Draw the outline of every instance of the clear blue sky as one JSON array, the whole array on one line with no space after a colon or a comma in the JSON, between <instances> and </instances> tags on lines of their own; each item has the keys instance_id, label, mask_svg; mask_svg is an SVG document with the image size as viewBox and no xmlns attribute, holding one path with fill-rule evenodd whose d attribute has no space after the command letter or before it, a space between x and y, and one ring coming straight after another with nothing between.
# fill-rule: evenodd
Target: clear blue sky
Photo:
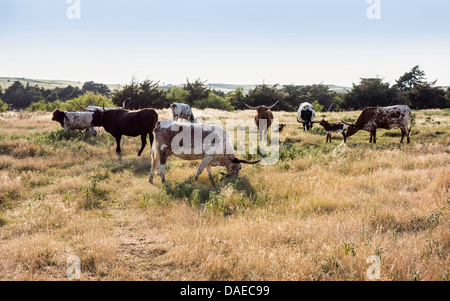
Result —
<instances>
[{"instance_id":1,"label":"clear blue sky","mask_svg":"<svg viewBox=\"0 0 450 301\"><path fill-rule=\"evenodd\" d=\"M139 81L147 78L165 83L178 84L199 78L210 83L257 84L264 82L270 84L306 84L323 83L350 86L362 77L382 77L390 83L416 65L420 65L430 80L438 79L437 85L450 85L450 0L381 0L381 19L370 20L367 16L368 0L313 0L309 1L273 0L157 0L144 1L124 0L81 0L81 19L70 20L65 13L70 5L64 0L0 0L0 76L11 76L46 79L60 79L109 83L128 83L134 75Z\"/></svg>"}]
</instances>

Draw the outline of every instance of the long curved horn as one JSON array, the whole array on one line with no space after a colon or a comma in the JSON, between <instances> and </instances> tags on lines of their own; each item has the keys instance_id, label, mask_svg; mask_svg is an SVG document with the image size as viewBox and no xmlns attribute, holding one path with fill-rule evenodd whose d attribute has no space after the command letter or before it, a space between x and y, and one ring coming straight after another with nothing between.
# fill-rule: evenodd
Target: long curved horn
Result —
<instances>
[{"instance_id":1,"label":"long curved horn","mask_svg":"<svg viewBox=\"0 0 450 301\"><path fill-rule=\"evenodd\" d=\"M248 105L245 103L244 103L248 108L253 109L258 109L258 107L252 107Z\"/></svg>"},{"instance_id":2,"label":"long curved horn","mask_svg":"<svg viewBox=\"0 0 450 301\"><path fill-rule=\"evenodd\" d=\"M84 108L78 103L77 102L78 107L82 110L86 112L96 112L92 110L88 110Z\"/></svg>"},{"instance_id":3,"label":"long curved horn","mask_svg":"<svg viewBox=\"0 0 450 301\"><path fill-rule=\"evenodd\" d=\"M238 159L239 164L240 163L247 164L256 164L260 162L263 158L263 157L260 158L254 161L246 160L242 159Z\"/></svg>"},{"instance_id":4,"label":"long curved horn","mask_svg":"<svg viewBox=\"0 0 450 301\"><path fill-rule=\"evenodd\" d=\"M271 109L280 101L277 101L277 102L272 105L272 106L266 108Z\"/></svg>"},{"instance_id":5,"label":"long curved horn","mask_svg":"<svg viewBox=\"0 0 450 301\"><path fill-rule=\"evenodd\" d=\"M131 98L127 97L129 98L126 98L123 102L122 108L125 109L126 109L127 101L131 101Z\"/></svg>"},{"instance_id":6,"label":"long curved horn","mask_svg":"<svg viewBox=\"0 0 450 301\"><path fill-rule=\"evenodd\" d=\"M105 112L105 106L103 101L103 112Z\"/></svg>"},{"instance_id":7,"label":"long curved horn","mask_svg":"<svg viewBox=\"0 0 450 301\"><path fill-rule=\"evenodd\" d=\"M351 126L349 125L356 126L354 123L348 123L344 122L341 118L341 122L345 124Z\"/></svg>"}]
</instances>

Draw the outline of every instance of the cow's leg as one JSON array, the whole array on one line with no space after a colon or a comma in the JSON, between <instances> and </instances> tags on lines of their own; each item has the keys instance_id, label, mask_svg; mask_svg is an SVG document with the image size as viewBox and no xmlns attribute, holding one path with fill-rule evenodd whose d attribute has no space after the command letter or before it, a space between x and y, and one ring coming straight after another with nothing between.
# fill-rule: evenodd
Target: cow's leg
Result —
<instances>
[{"instance_id":1,"label":"cow's leg","mask_svg":"<svg viewBox=\"0 0 450 301\"><path fill-rule=\"evenodd\" d=\"M306 130L306 125L307 124L303 123L303 127L304 133Z\"/></svg>"},{"instance_id":2,"label":"cow's leg","mask_svg":"<svg viewBox=\"0 0 450 301\"><path fill-rule=\"evenodd\" d=\"M212 156L205 156L202 161L198 169L194 179L197 180L199 176L203 171L211 162L213 158Z\"/></svg>"},{"instance_id":3,"label":"cow's leg","mask_svg":"<svg viewBox=\"0 0 450 301\"><path fill-rule=\"evenodd\" d=\"M376 130L373 130L373 135L372 133L373 137L373 143L376 144Z\"/></svg>"},{"instance_id":4,"label":"cow's leg","mask_svg":"<svg viewBox=\"0 0 450 301\"><path fill-rule=\"evenodd\" d=\"M147 133L142 135L141 136L141 148L139 152L138 151L138 156L142 156L141 155L147 143Z\"/></svg>"},{"instance_id":5,"label":"cow's leg","mask_svg":"<svg viewBox=\"0 0 450 301\"><path fill-rule=\"evenodd\" d=\"M373 132L371 130L370 133L370 139L369 143L372 143L373 136Z\"/></svg>"},{"instance_id":6,"label":"cow's leg","mask_svg":"<svg viewBox=\"0 0 450 301\"><path fill-rule=\"evenodd\" d=\"M346 142L346 136L345 132L342 132L343 137L344 141L345 144Z\"/></svg>"},{"instance_id":7,"label":"cow's leg","mask_svg":"<svg viewBox=\"0 0 450 301\"><path fill-rule=\"evenodd\" d=\"M400 128L401 130L402 135L400 143L403 144L404 138L407 133L407 132L404 128Z\"/></svg>"},{"instance_id":8,"label":"cow's leg","mask_svg":"<svg viewBox=\"0 0 450 301\"><path fill-rule=\"evenodd\" d=\"M149 180L150 183L153 184L153 179L155 170L160 161L160 152L156 145L155 144L155 148L152 148L151 153L152 163Z\"/></svg>"},{"instance_id":9,"label":"cow's leg","mask_svg":"<svg viewBox=\"0 0 450 301\"><path fill-rule=\"evenodd\" d=\"M410 135L411 131L410 128L406 128L407 132L407 144L411 143L410 142Z\"/></svg>"},{"instance_id":10,"label":"cow's leg","mask_svg":"<svg viewBox=\"0 0 450 301\"><path fill-rule=\"evenodd\" d=\"M116 150L117 156L118 154L119 161L122 161L121 150L120 145L121 141L121 137L123 136L120 135L115 137L117 145Z\"/></svg>"},{"instance_id":11,"label":"cow's leg","mask_svg":"<svg viewBox=\"0 0 450 301\"><path fill-rule=\"evenodd\" d=\"M150 131L149 135L150 143L151 148L152 147L154 142L154 136L152 131Z\"/></svg>"}]
</instances>

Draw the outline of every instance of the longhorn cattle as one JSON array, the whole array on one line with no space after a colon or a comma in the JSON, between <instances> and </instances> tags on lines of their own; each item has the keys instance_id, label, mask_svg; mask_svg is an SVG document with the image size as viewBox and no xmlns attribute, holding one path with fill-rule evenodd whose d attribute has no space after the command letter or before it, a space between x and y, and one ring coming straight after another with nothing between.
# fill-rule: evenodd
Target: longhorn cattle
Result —
<instances>
[{"instance_id":1,"label":"longhorn cattle","mask_svg":"<svg viewBox=\"0 0 450 301\"><path fill-rule=\"evenodd\" d=\"M256 107L252 107L244 103L249 109L253 109L257 111L257 113L254 118L255 123L258 128L259 134L259 140L263 140L262 139L263 134L267 134L267 130L271 125L274 118L273 114L270 110L279 102L277 101L276 103L269 107L264 106L264 105Z\"/></svg>"},{"instance_id":2,"label":"longhorn cattle","mask_svg":"<svg viewBox=\"0 0 450 301\"><path fill-rule=\"evenodd\" d=\"M303 128L305 132L305 128L309 131L313 126L313 124L318 122L313 122L313 121L315 117L315 111L312 105L313 104L307 103L309 102L305 102L301 104L300 105L297 114L297 121L303 125Z\"/></svg>"},{"instance_id":3,"label":"longhorn cattle","mask_svg":"<svg viewBox=\"0 0 450 301\"><path fill-rule=\"evenodd\" d=\"M180 103L173 103L170 105L171 113L172 111L173 120L178 121L178 118L182 118L187 120L192 123L196 122L195 121L194 116L191 109L189 105Z\"/></svg>"},{"instance_id":4,"label":"longhorn cattle","mask_svg":"<svg viewBox=\"0 0 450 301\"><path fill-rule=\"evenodd\" d=\"M325 130L327 132L327 136L326 141L327 143L329 141L331 144L331 134L334 133L340 133L342 134L344 139L344 143L346 143L346 133L345 135L346 124L342 122L340 123L335 123L331 124L324 119L326 118L323 118L319 123Z\"/></svg>"},{"instance_id":5,"label":"longhorn cattle","mask_svg":"<svg viewBox=\"0 0 450 301\"><path fill-rule=\"evenodd\" d=\"M395 105L397 106L383 107L372 107L364 109L354 124L345 123L349 126L346 135L348 137L353 135L360 130L364 130L370 132L370 143L376 143L376 130L380 128L389 130L395 127L401 128L402 136L400 143L403 143L404 137L407 136L407 143L410 143L410 139L411 125L410 126L411 111L409 107L405 105Z\"/></svg>"},{"instance_id":6,"label":"longhorn cattle","mask_svg":"<svg viewBox=\"0 0 450 301\"><path fill-rule=\"evenodd\" d=\"M117 145L116 149L117 155L121 154L120 142L123 135L132 137L141 136L141 142L142 142L140 151L138 152L138 156L141 155L147 143L147 135L150 135L150 144L153 145L153 137L152 132L158 119L158 114L152 109L144 109L139 111L131 112L125 110L119 109L117 110L97 110L93 112L91 126L103 126L106 131L115 137Z\"/></svg>"},{"instance_id":7,"label":"longhorn cattle","mask_svg":"<svg viewBox=\"0 0 450 301\"><path fill-rule=\"evenodd\" d=\"M53 121L59 122L63 128L67 131L82 130L89 130L94 137L97 133L93 126L91 124L93 116L92 117L93 113L89 112L65 112L57 110L53 112L52 122Z\"/></svg>"},{"instance_id":8,"label":"longhorn cattle","mask_svg":"<svg viewBox=\"0 0 450 301\"><path fill-rule=\"evenodd\" d=\"M212 176L211 166L225 166L229 174L238 176L241 168L241 163L246 164L255 164L261 161L261 158L255 161L250 161L236 158L234 151L229 135L223 128L216 125L181 123L173 121L158 121L154 130L155 142L152 148L151 156L152 158L152 165L150 173L149 182L153 184L154 171L158 165L162 182L165 183L165 166L170 155L174 155L184 160L202 160L194 179L197 180L202 171L206 168L210 177Z\"/></svg>"}]
</instances>

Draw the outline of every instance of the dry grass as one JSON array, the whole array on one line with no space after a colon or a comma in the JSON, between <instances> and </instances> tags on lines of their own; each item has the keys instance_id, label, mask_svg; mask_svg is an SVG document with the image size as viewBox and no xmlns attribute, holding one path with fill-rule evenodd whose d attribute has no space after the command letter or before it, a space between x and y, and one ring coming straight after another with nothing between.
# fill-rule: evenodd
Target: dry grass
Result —
<instances>
[{"instance_id":1,"label":"dry grass","mask_svg":"<svg viewBox=\"0 0 450 301\"><path fill-rule=\"evenodd\" d=\"M148 183L150 164L148 146L141 159L136 156L141 143L139 138L124 138L123 143L123 162L116 160L114 139L106 133L97 138L63 132L50 116L25 112L0 116L0 280L67 280L68 256L75 255L81 258L81 280L366 280L367 258L373 254L381 257L381 280L448 280L450 264L450 167L450 118L445 111L431 110L417 112L411 145L399 145L399 130L379 131L377 145L368 145L369 133L361 132L350 138L345 146L341 136L334 135L332 144L325 144L325 133L318 127L311 133L304 133L296 121L294 113L278 112L274 114L288 127L281 133L280 161L274 166L244 166L239 180L222 177L223 168L213 169L215 185L211 184L205 171L196 184L192 180L199 162L187 162L172 157L169 161L166 177L169 181L163 186L157 177L153 186ZM232 118L245 120L253 116L253 111L225 112L206 110L201 115L219 119ZM317 114L332 121L356 118L359 112ZM168 110L158 112L161 120L170 118Z\"/></svg>"}]
</instances>

